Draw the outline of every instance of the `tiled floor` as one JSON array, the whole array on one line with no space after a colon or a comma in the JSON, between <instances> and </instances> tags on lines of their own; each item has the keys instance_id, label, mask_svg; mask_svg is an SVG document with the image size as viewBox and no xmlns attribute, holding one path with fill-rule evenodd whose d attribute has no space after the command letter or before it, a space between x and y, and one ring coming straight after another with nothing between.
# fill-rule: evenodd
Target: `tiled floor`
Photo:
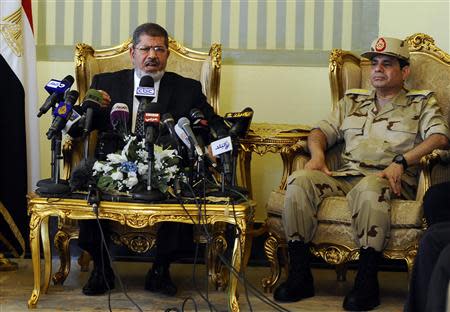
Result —
<instances>
[{"instance_id":1,"label":"tiled floor","mask_svg":"<svg viewBox=\"0 0 450 312\"><path fill-rule=\"evenodd\" d=\"M130 298L144 311L164 311L169 308L177 308L182 311L183 300L188 300L184 311L196 311L192 300L187 298L192 298L198 306L198 311L226 311L226 292L213 290L211 285L207 294L205 284L205 265L197 265L196 270L196 284L193 280L193 264L175 264L171 269L172 277L179 290L176 297L170 298L143 290L144 278L150 264L138 262L115 262L115 265ZM41 294L36 311L108 311L108 296L85 297L81 292L81 287L88 279L89 273L80 271L78 265L73 260L72 269L63 287L51 285L47 294ZM312 272L315 278L316 296L296 303L280 305L285 309L292 311L342 311L341 305L343 297L352 286L355 271L348 271L348 282L337 282L334 271L326 269L316 269ZM27 302L32 291L33 279L31 259L19 260L19 270L15 272L0 272L0 312L21 311L27 311ZM375 311L402 311L403 302L407 292L407 272L380 272L379 276L381 289L382 303ZM277 311L276 307L269 306L252 293L248 295L250 305L247 301L243 288L240 293L240 301L241 311ZM116 279L116 289L112 292L110 302L112 311L140 311L126 297L119 289L118 281ZM260 282L262 277L269 272L267 267L249 267L246 274L250 283L258 290L262 291ZM213 306L209 309L206 302L202 297L207 297ZM272 295L261 293L257 296L264 296L268 299L272 299ZM58 264L55 260L52 268L56 270Z\"/></svg>"}]
</instances>

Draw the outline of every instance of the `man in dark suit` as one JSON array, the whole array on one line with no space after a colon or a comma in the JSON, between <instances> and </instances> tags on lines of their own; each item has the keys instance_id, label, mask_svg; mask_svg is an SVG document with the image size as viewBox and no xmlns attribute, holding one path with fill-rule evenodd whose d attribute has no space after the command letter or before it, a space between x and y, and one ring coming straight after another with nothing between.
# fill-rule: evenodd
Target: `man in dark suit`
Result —
<instances>
[{"instance_id":1,"label":"man in dark suit","mask_svg":"<svg viewBox=\"0 0 450 312\"><path fill-rule=\"evenodd\" d=\"M446 310L447 302L448 290L450 279L450 213L448 206L450 199L450 182L448 181L430 187L424 196L423 201L424 215L429 226L420 241L410 281L409 292L405 306L404 312L438 312Z\"/></svg>"},{"instance_id":2,"label":"man in dark suit","mask_svg":"<svg viewBox=\"0 0 450 312\"><path fill-rule=\"evenodd\" d=\"M161 115L170 112L176 121L182 117L187 117L193 108L198 108L203 112L210 125L214 128L223 127L223 119L214 113L213 108L209 105L198 81L183 77L175 73L165 71L167 60L169 56L168 41L168 35L165 29L156 24L146 23L137 27L134 32L130 55L134 68L111 73L102 73L93 77L91 88L99 90L103 96L102 106L94 121L94 127L98 129L100 133L112 131L109 115L113 103L125 103L128 107L132 121L129 126L131 131L135 130L139 102L134 96L134 92L142 76L147 75L151 76L155 83L156 98L152 101L157 102ZM176 295L177 289L170 277L169 267L174 258L176 251L187 244L192 244L192 235L186 235L186 231L192 232L192 226L174 223L162 223L157 233L156 246L156 256L152 269L146 274L145 289L154 292L158 292L171 296ZM90 277L83 289L84 295L99 295L114 287L114 274L109 262L106 257L106 251L101 249L100 232L95 220L85 220L80 222L79 246L89 252L93 259L94 267ZM106 234L104 238L108 238L106 222L102 222Z\"/></svg>"}]
</instances>

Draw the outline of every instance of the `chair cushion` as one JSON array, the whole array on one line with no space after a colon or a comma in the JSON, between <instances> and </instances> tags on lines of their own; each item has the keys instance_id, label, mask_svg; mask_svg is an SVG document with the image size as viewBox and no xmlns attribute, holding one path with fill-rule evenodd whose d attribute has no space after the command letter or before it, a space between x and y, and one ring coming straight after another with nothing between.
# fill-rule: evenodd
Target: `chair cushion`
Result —
<instances>
[{"instance_id":1,"label":"chair cushion","mask_svg":"<svg viewBox=\"0 0 450 312\"><path fill-rule=\"evenodd\" d=\"M391 228L418 228L422 227L423 222L422 220L423 212L421 208L423 204L420 201L392 199L391 214ZM325 199L322 203L318 213L318 217L319 223L344 224L351 225L351 213L347 205L347 201L345 197L332 196ZM267 210L269 217L274 216L280 217L283 207L285 192L284 190L274 190L269 197L267 205Z\"/></svg>"}]
</instances>

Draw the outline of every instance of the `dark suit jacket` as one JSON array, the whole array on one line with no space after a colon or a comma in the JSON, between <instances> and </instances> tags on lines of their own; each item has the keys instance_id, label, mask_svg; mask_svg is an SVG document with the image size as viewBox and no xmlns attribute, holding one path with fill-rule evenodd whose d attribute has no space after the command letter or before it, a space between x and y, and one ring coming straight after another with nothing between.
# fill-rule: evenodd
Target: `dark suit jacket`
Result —
<instances>
[{"instance_id":1,"label":"dark suit jacket","mask_svg":"<svg viewBox=\"0 0 450 312\"><path fill-rule=\"evenodd\" d=\"M202 92L201 85L198 81L183 77L175 73L170 72L166 72L162 78L160 83L158 97L158 103L161 108L160 114L171 113L176 122L180 117L188 117L189 113L192 108L198 108L203 112L211 127L217 129L224 126L222 118L214 113L213 109L207 102L206 98ZM111 96L111 104L107 109L102 109L94 118L93 123L95 128L102 132L112 132L112 127L109 116L112 106L117 103L123 103L128 105L131 118L133 108L134 84L134 70L123 70L116 72L99 74L94 77L90 88L104 90ZM157 255L167 257L166 261L172 260L169 256L176 250L189 248L192 244L192 226L184 224L168 223L162 223L159 229L156 242L157 248ZM80 220L79 244L81 248L88 251L93 257L97 256L100 249L100 234L97 226L94 220ZM113 146L110 151L106 147L104 153L105 154L116 151Z\"/></svg>"},{"instance_id":2,"label":"dark suit jacket","mask_svg":"<svg viewBox=\"0 0 450 312\"><path fill-rule=\"evenodd\" d=\"M160 83L158 97L158 103L161 108L160 114L171 113L176 123L180 117L189 117L189 113L191 109L196 108L200 109L204 114L210 125L214 128L223 127L223 122L222 118L215 114L212 107L208 103L205 96L202 91L200 82L192 79L183 77L175 73L170 72L166 72L162 78ZM117 72L109 73L104 73L95 75L90 88L104 90L111 96L111 105L108 109L104 109L100 112L104 117L98 118L94 121L94 126L102 131L113 130L109 120L109 114L112 106L116 103L124 103L128 105L130 116L132 115L134 90L134 70L125 69Z\"/></svg>"}]
</instances>

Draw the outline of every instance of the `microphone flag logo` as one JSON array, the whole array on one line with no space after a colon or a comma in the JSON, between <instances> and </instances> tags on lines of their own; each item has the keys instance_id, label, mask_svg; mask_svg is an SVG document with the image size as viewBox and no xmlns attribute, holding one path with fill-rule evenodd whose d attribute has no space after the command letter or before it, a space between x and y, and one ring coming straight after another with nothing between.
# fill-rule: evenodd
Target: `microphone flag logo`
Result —
<instances>
[{"instance_id":1,"label":"microphone flag logo","mask_svg":"<svg viewBox=\"0 0 450 312\"><path fill-rule=\"evenodd\" d=\"M135 95L136 96L153 97L155 97L156 93L154 88L152 87L145 87L139 86L136 88Z\"/></svg>"}]
</instances>

